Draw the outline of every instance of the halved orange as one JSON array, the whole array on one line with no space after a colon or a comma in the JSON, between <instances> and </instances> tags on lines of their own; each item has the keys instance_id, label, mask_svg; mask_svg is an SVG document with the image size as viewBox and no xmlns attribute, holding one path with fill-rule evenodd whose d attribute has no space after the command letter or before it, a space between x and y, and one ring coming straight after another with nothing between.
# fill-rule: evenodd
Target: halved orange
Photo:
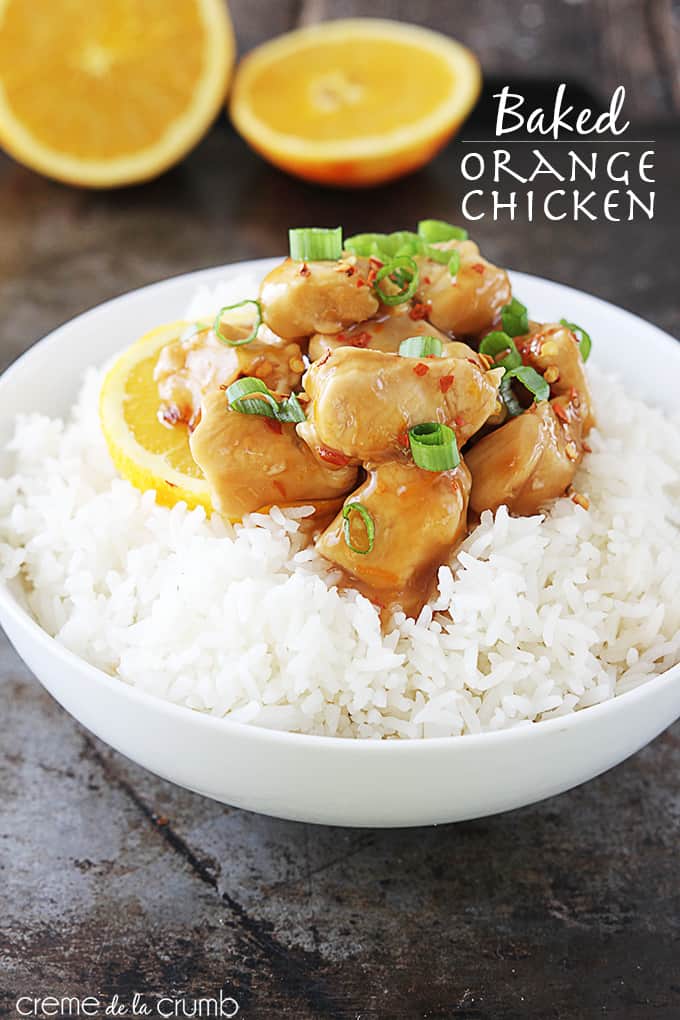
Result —
<instances>
[{"instance_id":1,"label":"halved orange","mask_svg":"<svg viewBox=\"0 0 680 1020\"><path fill-rule=\"evenodd\" d=\"M34 0L0 0L0 145L22 163L53 178L82 186L107 187L128 184L154 177L180 159L200 140L223 104L234 62L234 37L225 0L55 0L36 4Z\"/></svg>"},{"instance_id":2,"label":"halved orange","mask_svg":"<svg viewBox=\"0 0 680 1020\"><path fill-rule=\"evenodd\" d=\"M406 173L426 163L459 128L478 99L482 79L478 61L468 49L442 34L408 24L379 19L358 19L331 21L291 32L260 46L242 60L235 75L230 104L232 122L251 146L274 164L295 175L321 183L345 186L371 185Z\"/></svg>"}]
</instances>

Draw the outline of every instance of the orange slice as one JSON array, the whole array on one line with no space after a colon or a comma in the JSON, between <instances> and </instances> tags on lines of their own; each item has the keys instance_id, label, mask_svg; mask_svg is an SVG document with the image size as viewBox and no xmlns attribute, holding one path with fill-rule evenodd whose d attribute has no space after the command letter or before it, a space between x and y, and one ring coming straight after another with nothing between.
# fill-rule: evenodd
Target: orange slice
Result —
<instances>
[{"instance_id":1,"label":"orange slice","mask_svg":"<svg viewBox=\"0 0 680 1020\"><path fill-rule=\"evenodd\" d=\"M0 145L22 163L50 177L82 186L105 187L129 184L154 177L183 157L203 136L224 102L234 58L234 35L224 0L52 0L36 5L35 0L0 0Z\"/></svg>"},{"instance_id":2,"label":"orange slice","mask_svg":"<svg viewBox=\"0 0 680 1020\"><path fill-rule=\"evenodd\" d=\"M348 19L325 23L291 32L261 46L244 58L236 71L229 110L235 126L252 147L273 163L295 175L322 183L343 186L371 185L406 173L426 163L462 124L477 100L482 81L478 61L468 49L443 35L416 26L379 19Z\"/></svg>"},{"instance_id":3,"label":"orange slice","mask_svg":"<svg viewBox=\"0 0 680 1020\"><path fill-rule=\"evenodd\" d=\"M211 504L208 486L190 451L188 428L180 423L169 428L158 420L159 396L153 373L160 351L166 344L177 339L189 323L177 322L157 328L146 334L128 349L121 353L105 377L100 396L100 422L113 462L121 475L142 491L155 489L158 504L170 506L182 500L191 508L201 505L210 513Z\"/></svg>"}]
</instances>

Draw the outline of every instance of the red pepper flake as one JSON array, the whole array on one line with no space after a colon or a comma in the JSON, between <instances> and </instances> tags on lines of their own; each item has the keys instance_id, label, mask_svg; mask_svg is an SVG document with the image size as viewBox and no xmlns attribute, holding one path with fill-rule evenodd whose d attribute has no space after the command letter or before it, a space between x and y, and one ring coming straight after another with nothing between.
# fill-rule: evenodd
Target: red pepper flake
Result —
<instances>
[{"instance_id":1,"label":"red pepper flake","mask_svg":"<svg viewBox=\"0 0 680 1020\"><path fill-rule=\"evenodd\" d=\"M400 433L397 437L397 441L400 446L407 448L410 446L410 442L408 432L407 431Z\"/></svg>"},{"instance_id":2,"label":"red pepper flake","mask_svg":"<svg viewBox=\"0 0 680 1020\"><path fill-rule=\"evenodd\" d=\"M175 404L171 404L161 408L160 416L163 422L172 426L184 420L184 415L180 408Z\"/></svg>"},{"instance_id":3,"label":"red pepper flake","mask_svg":"<svg viewBox=\"0 0 680 1020\"><path fill-rule=\"evenodd\" d=\"M282 432L282 427L281 423L272 418L265 417L264 421L267 428L268 428L274 433L280 435Z\"/></svg>"},{"instance_id":4,"label":"red pepper flake","mask_svg":"<svg viewBox=\"0 0 680 1020\"><path fill-rule=\"evenodd\" d=\"M369 269L367 276L367 283L372 285L377 276L377 270L375 267L371 266Z\"/></svg>"},{"instance_id":5,"label":"red pepper flake","mask_svg":"<svg viewBox=\"0 0 680 1020\"><path fill-rule=\"evenodd\" d=\"M345 344L347 342L347 338L345 333L342 332L335 335L335 339L341 344Z\"/></svg>"},{"instance_id":6,"label":"red pepper flake","mask_svg":"<svg viewBox=\"0 0 680 1020\"><path fill-rule=\"evenodd\" d=\"M174 483L167 479L165 479L165 484L172 488L176 488L177 487L176 483Z\"/></svg>"},{"instance_id":7,"label":"red pepper flake","mask_svg":"<svg viewBox=\"0 0 680 1020\"><path fill-rule=\"evenodd\" d=\"M360 332L350 337L350 345L357 348L366 348L371 340L371 335L367 332Z\"/></svg>"},{"instance_id":8,"label":"red pepper flake","mask_svg":"<svg viewBox=\"0 0 680 1020\"><path fill-rule=\"evenodd\" d=\"M356 283L357 287L361 288L362 287L366 285L366 281L361 277L358 277Z\"/></svg>"},{"instance_id":9,"label":"red pepper flake","mask_svg":"<svg viewBox=\"0 0 680 1020\"><path fill-rule=\"evenodd\" d=\"M430 311L430 307L429 303L414 303L414 304L409 312L409 317L414 321L422 320L428 317Z\"/></svg>"},{"instance_id":10,"label":"red pepper flake","mask_svg":"<svg viewBox=\"0 0 680 1020\"><path fill-rule=\"evenodd\" d=\"M586 441L582 441L582 448L584 452L588 453L592 453L592 448Z\"/></svg>"},{"instance_id":11,"label":"red pepper flake","mask_svg":"<svg viewBox=\"0 0 680 1020\"><path fill-rule=\"evenodd\" d=\"M555 415L564 423L569 424L569 418L565 410L561 404L553 404Z\"/></svg>"},{"instance_id":12,"label":"red pepper flake","mask_svg":"<svg viewBox=\"0 0 680 1020\"><path fill-rule=\"evenodd\" d=\"M321 459L328 463L339 467L343 467L349 464L350 458L340 452L323 445L318 446L318 453Z\"/></svg>"},{"instance_id":13,"label":"red pepper flake","mask_svg":"<svg viewBox=\"0 0 680 1020\"><path fill-rule=\"evenodd\" d=\"M430 285L431 283L431 278L428 276L423 276L422 278L422 282L426 285Z\"/></svg>"},{"instance_id":14,"label":"red pepper flake","mask_svg":"<svg viewBox=\"0 0 680 1020\"><path fill-rule=\"evenodd\" d=\"M275 479L273 482L274 487L277 491L282 500L285 500L287 497L286 491L283 483Z\"/></svg>"},{"instance_id":15,"label":"red pepper flake","mask_svg":"<svg viewBox=\"0 0 680 1020\"><path fill-rule=\"evenodd\" d=\"M450 389L454 382L454 375L446 375L441 377L439 381L439 386L442 393L446 393Z\"/></svg>"},{"instance_id":16,"label":"red pepper flake","mask_svg":"<svg viewBox=\"0 0 680 1020\"><path fill-rule=\"evenodd\" d=\"M465 420L463 416L459 415L454 418L454 423L458 428L462 428L465 424Z\"/></svg>"},{"instance_id":17,"label":"red pepper flake","mask_svg":"<svg viewBox=\"0 0 680 1020\"><path fill-rule=\"evenodd\" d=\"M311 271L309 267L306 262L303 262L299 270L299 275L304 276L302 277L307 277L311 275Z\"/></svg>"},{"instance_id":18,"label":"red pepper flake","mask_svg":"<svg viewBox=\"0 0 680 1020\"><path fill-rule=\"evenodd\" d=\"M369 256L369 265L377 270L378 269L382 268L384 264L382 260L374 256Z\"/></svg>"},{"instance_id":19,"label":"red pepper flake","mask_svg":"<svg viewBox=\"0 0 680 1020\"><path fill-rule=\"evenodd\" d=\"M420 361L413 369L413 372L418 376L422 377L429 372L429 367Z\"/></svg>"},{"instance_id":20,"label":"red pepper flake","mask_svg":"<svg viewBox=\"0 0 680 1020\"><path fill-rule=\"evenodd\" d=\"M470 268L481 275L485 273L485 265L482 263L476 263L472 264Z\"/></svg>"}]
</instances>

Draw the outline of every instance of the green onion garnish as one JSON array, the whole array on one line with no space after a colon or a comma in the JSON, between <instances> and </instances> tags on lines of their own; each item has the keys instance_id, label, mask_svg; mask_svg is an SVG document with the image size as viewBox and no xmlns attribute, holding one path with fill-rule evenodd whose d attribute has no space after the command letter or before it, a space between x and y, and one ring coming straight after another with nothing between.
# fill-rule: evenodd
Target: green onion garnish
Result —
<instances>
[{"instance_id":1,"label":"green onion garnish","mask_svg":"<svg viewBox=\"0 0 680 1020\"><path fill-rule=\"evenodd\" d=\"M422 253L424 247L422 239L415 233L411 231L395 231L385 237L382 244L381 250L384 254L392 257L396 257L404 255L411 256Z\"/></svg>"},{"instance_id":2,"label":"green onion garnish","mask_svg":"<svg viewBox=\"0 0 680 1020\"><path fill-rule=\"evenodd\" d=\"M377 256L384 261L401 256L412 256L423 253L425 246L423 240L415 232L403 230L393 232L389 234L381 233L369 233L355 235L346 239L345 244L345 249L355 255L363 257Z\"/></svg>"},{"instance_id":3,"label":"green onion garnish","mask_svg":"<svg viewBox=\"0 0 680 1020\"><path fill-rule=\"evenodd\" d=\"M305 414L295 394L292 394L281 402L277 401L274 396L263 381L254 377L244 377L231 384L226 391L227 400L232 410L244 414L263 416L274 419L282 423L297 423L305 420Z\"/></svg>"},{"instance_id":4,"label":"green onion garnish","mask_svg":"<svg viewBox=\"0 0 680 1020\"><path fill-rule=\"evenodd\" d=\"M402 356L419 358L431 356L441 357L443 348L441 341L436 337L428 335L422 335L406 338L400 344L398 353Z\"/></svg>"},{"instance_id":5,"label":"green onion garnish","mask_svg":"<svg viewBox=\"0 0 680 1020\"><path fill-rule=\"evenodd\" d=\"M446 265L451 257L451 250L436 248L428 244L424 244L424 253L427 258L439 264Z\"/></svg>"},{"instance_id":6,"label":"green onion garnish","mask_svg":"<svg viewBox=\"0 0 680 1020\"><path fill-rule=\"evenodd\" d=\"M247 299L228 306L224 306L217 314L213 324L213 328L216 335L222 342L230 346L240 346L248 344L254 340L261 324L263 320L262 315L262 309L259 301L252 299ZM238 340L231 339L223 334L221 330L221 320L223 315L227 312L248 305L254 305L256 310L256 319L250 333L245 338Z\"/></svg>"},{"instance_id":7,"label":"green onion garnish","mask_svg":"<svg viewBox=\"0 0 680 1020\"><path fill-rule=\"evenodd\" d=\"M374 546L375 532L375 526L374 521L370 513L362 503L355 501L345 505L342 512L343 522L343 536L346 544L351 551L357 554L365 555L371 552ZM358 513L364 524L366 532L367 544L367 548L360 548L352 544L350 521L351 516L354 512Z\"/></svg>"},{"instance_id":8,"label":"green onion garnish","mask_svg":"<svg viewBox=\"0 0 680 1020\"><path fill-rule=\"evenodd\" d=\"M522 363L520 355L512 338L506 332L496 331L488 334L484 337L479 346L479 352L493 358L495 364L504 368L506 372L519 367ZM505 356L500 357L501 353Z\"/></svg>"},{"instance_id":9,"label":"green onion garnish","mask_svg":"<svg viewBox=\"0 0 680 1020\"><path fill-rule=\"evenodd\" d=\"M410 299L415 292L418 284L418 266L411 257L402 255L394 259L378 271L373 286L374 291L382 303L392 306L402 303ZM400 290L395 294L389 294L382 290L380 283L386 277L395 278Z\"/></svg>"},{"instance_id":10,"label":"green onion garnish","mask_svg":"<svg viewBox=\"0 0 680 1020\"><path fill-rule=\"evenodd\" d=\"M564 319L560 319L560 324L568 328L576 335L579 342L579 349L583 362L587 361L591 351L592 343L590 335L581 327Z\"/></svg>"},{"instance_id":11,"label":"green onion garnish","mask_svg":"<svg viewBox=\"0 0 680 1020\"><path fill-rule=\"evenodd\" d=\"M342 237L342 227L332 228L323 228L312 227L308 228L293 228L289 230L289 246L291 259L298 261L313 260L336 260L341 257L343 244Z\"/></svg>"},{"instance_id":12,"label":"green onion garnish","mask_svg":"<svg viewBox=\"0 0 680 1020\"><path fill-rule=\"evenodd\" d=\"M277 417L280 422L286 422L297 423L305 421L306 416L295 394L290 394L290 396L280 403Z\"/></svg>"},{"instance_id":13,"label":"green onion garnish","mask_svg":"<svg viewBox=\"0 0 680 1020\"><path fill-rule=\"evenodd\" d=\"M448 470L456 467L460 464L460 459L455 434L449 426L439 423L429 422L412 427L408 433L410 446L413 458L417 466L423 469L436 472Z\"/></svg>"},{"instance_id":14,"label":"green onion garnish","mask_svg":"<svg viewBox=\"0 0 680 1020\"><path fill-rule=\"evenodd\" d=\"M417 230L418 234L426 243L432 244L454 240L465 241L468 237L468 232L463 228L455 226L444 221L433 219L419 221Z\"/></svg>"},{"instance_id":15,"label":"green onion garnish","mask_svg":"<svg viewBox=\"0 0 680 1020\"><path fill-rule=\"evenodd\" d=\"M506 371L501 383L501 396L511 416L516 416L524 410L512 391L512 380L517 379L532 395L536 403L548 399L550 392L549 385L541 375L529 366L522 366Z\"/></svg>"},{"instance_id":16,"label":"green onion garnish","mask_svg":"<svg viewBox=\"0 0 680 1020\"><path fill-rule=\"evenodd\" d=\"M360 257L380 256L384 249L384 242L388 235L376 233L366 233L355 235L346 239L344 246L346 251Z\"/></svg>"},{"instance_id":17,"label":"green onion garnish","mask_svg":"<svg viewBox=\"0 0 680 1020\"><path fill-rule=\"evenodd\" d=\"M501 317L504 331L511 337L526 335L529 331L529 325L527 309L522 303L515 298L513 298L510 303L504 306L501 311Z\"/></svg>"},{"instance_id":18,"label":"green onion garnish","mask_svg":"<svg viewBox=\"0 0 680 1020\"><path fill-rule=\"evenodd\" d=\"M448 271L452 278L456 277L460 269L460 255L458 251L454 251L450 256L448 263Z\"/></svg>"},{"instance_id":19,"label":"green onion garnish","mask_svg":"<svg viewBox=\"0 0 680 1020\"><path fill-rule=\"evenodd\" d=\"M524 409L516 397L512 388L512 380L506 372L501 381L499 391L502 401L505 406L510 417L518 416L524 412Z\"/></svg>"},{"instance_id":20,"label":"green onion garnish","mask_svg":"<svg viewBox=\"0 0 680 1020\"><path fill-rule=\"evenodd\" d=\"M239 413L263 416L278 419L279 404L263 381L254 377L244 377L231 384L226 391L226 396L231 408Z\"/></svg>"}]
</instances>

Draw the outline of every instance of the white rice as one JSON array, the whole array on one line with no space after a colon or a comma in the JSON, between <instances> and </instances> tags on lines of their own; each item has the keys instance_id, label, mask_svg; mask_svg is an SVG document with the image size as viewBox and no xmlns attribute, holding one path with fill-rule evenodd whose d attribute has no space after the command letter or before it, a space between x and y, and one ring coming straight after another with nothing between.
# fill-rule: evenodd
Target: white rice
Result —
<instances>
[{"instance_id":1,"label":"white rice","mask_svg":"<svg viewBox=\"0 0 680 1020\"><path fill-rule=\"evenodd\" d=\"M593 449L578 474L575 487L591 499L588 512L565 497L545 517L511 518L502 507L495 516L488 512L439 576L439 595L415 620L398 615L384 634L372 603L354 593L338 593L327 565L299 541L300 510L251 516L236 528L180 505L168 510L115 475L98 426L97 404L101 373L90 370L71 418L66 423L36 414L19 417L10 447L15 462L13 476L0 480L0 565L3 577L21 579L29 608L43 628L76 654L127 683L191 709L267 727L345 737L434 737L500 729L575 711L629 690L680 661L680 517L680 426L627 395L619 383L590 370L599 427L588 439ZM241 278L198 293L187 313L199 317L254 291L251 280Z\"/></svg>"}]
</instances>

